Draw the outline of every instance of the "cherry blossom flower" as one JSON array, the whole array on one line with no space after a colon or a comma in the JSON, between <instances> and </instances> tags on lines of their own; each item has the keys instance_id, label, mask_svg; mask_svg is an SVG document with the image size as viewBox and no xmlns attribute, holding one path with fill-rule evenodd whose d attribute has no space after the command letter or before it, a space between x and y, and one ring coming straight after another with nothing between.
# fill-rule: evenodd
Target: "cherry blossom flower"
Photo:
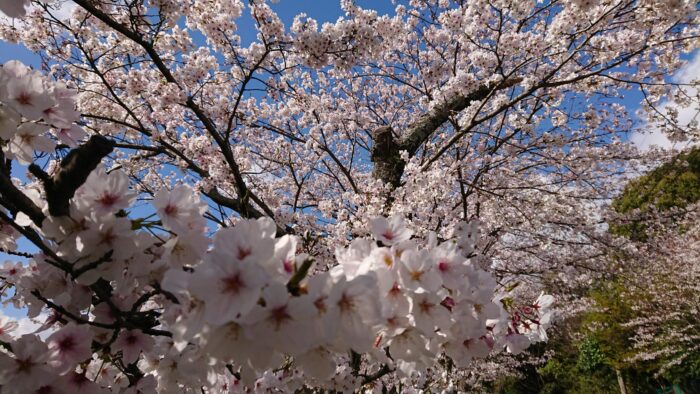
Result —
<instances>
[{"instance_id":1,"label":"cherry blossom flower","mask_svg":"<svg viewBox=\"0 0 700 394\"><path fill-rule=\"evenodd\" d=\"M328 298L333 284L331 276L327 273L319 273L308 278L302 286L303 296L309 300L315 308L313 317L309 318L311 322L312 326L308 329L310 333L312 332L315 339L318 344L326 344L332 341L335 335L334 328L334 323L331 321L332 317L328 312L333 306L329 304Z\"/></svg>"},{"instance_id":2,"label":"cherry blossom flower","mask_svg":"<svg viewBox=\"0 0 700 394\"><path fill-rule=\"evenodd\" d=\"M399 276L402 286L407 289L418 292L435 292L441 285L440 275L435 270L435 265L432 255L424 250L408 250L403 253L401 257L401 264L399 268Z\"/></svg>"},{"instance_id":3,"label":"cherry blossom flower","mask_svg":"<svg viewBox=\"0 0 700 394\"><path fill-rule=\"evenodd\" d=\"M412 236L412 231L406 228L403 219L398 216L394 216L388 220L383 217L379 217L372 220L371 223L372 232L375 238L386 245L391 245L408 240Z\"/></svg>"},{"instance_id":4,"label":"cherry blossom flower","mask_svg":"<svg viewBox=\"0 0 700 394\"><path fill-rule=\"evenodd\" d=\"M487 356L491 350L485 337L486 332L475 319L460 320L461 324L453 326L450 333L451 340L445 346L445 350L458 367L467 367L474 358L481 358Z\"/></svg>"},{"instance_id":5,"label":"cherry blossom flower","mask_svg":"<svg viewBox=\"0 0 700 394\"><path fill-rule=\"evenodd\" d=\"M17 322L13 320L6 316L2 316L0 319L0 341L4 341L7 342L11 341L13 337L12 332L16 330L19 326Z\"/></svg>"},{"instance_id":6,"label":"cherry blossom flower","mask_svg":"<svg viewBox=\"0 0 700 394\"><path fill-rule=\"evenodd\" d=\"M75 100L78 92L69 88L63 83L59 82L53 86L52 95L56 101L56 105L43 111L42 117L46 122L59 129L71 129L73 125L73 122L79 118L79 114L75 108Z\"/></svg>"},{"instance_id":7,"label":"cherry blossom flower","mask_svg":"<svg viewBox=\"0 0 700 394\"><path fill-rule=\"evenodd\" d=\"M23 116L31 120L38 120L43 118L44 111L52 107L56 104L53 98L44 86L44 82L40 74L29 70L23 65L17 62L8 62L3 67L3 72L12 73L17 77L8 79L4 88L0 93L0 99Z\"/></svg>"},{"instance_id":8,"label":"cherry blossom flower","mask_svg":"<svg viewBox=\"0 0 700 394\"><path fill-rule=\"evenodd\" d=\"M63 387L66 392L81 394L89 394L93 393L98 394L104 394L109 393L107 389L101 387L88 379L83 373L70 372L67 374L62 376Z\"/></svg>"},{"instance_id":9,"label":"cherry blossom flower","mask_svg":"<svg viewBox=\"0 0 700 394\"><path fill-rule=\"evenodd\" d=\"M122 330L119 334L113 345L114 351L122 353L122 359L125 364L130 364L136 362L142 352L145 353L149 352L153 349L155 342L153 338L139 330Z\"/></svg>"},{"instance_id":10,"label":"cherry blossom flower","mask_svg":"<svg viewBox=\"0 0 700 394\"><path fill-rule=\"evenodd\" d=\"M24 335L12 343L12 357L5 354L0 353L0 383L7 392L12 393L27 393L39 388L50 383L54 378L51 368L47 364L49 353L46 344L39 339L36 335Z\"/></svg>"},{"instance_id":11,"label":"cherry blossom flower","mask_svg":"<svg viewBox=\"0 0 700 394\"><path fill-rule=\"evenodd\" d=\"M163 260L174 266L195 265L203 258L211 240L201 232L196 230L170 238L163 246L165 250L162 256Z\"/></svg>"},{"instance_id":12,"label":"cherry blossom flower","mask_svg":"<svg viewBox=\"0 0 700 394\"><path fill-rule=\"evenodd\" d=\"M22 276L26 273L26 268L22 264L18 262L9 261L5 261L0 269L0 274L8 283L17 284Z\"/></svg>"},{"instance_id":13,"label":"cherry blossom flower","mask_svg":"<svg viewBox=\"0 0 700 394\"><path fill-rule=\"evenodd\" d=\"M316 309L308 297L290 297L285 286L272 282L261 294L266 306L256 305L246 316L246 323L251 325L248 331L250 336L257 340L266 342L286 353L296 355L307 349L314 339L309 334L313 333L309 328L309 319L316 313Z\"/></svg>"},{"instance_id":14,"label":"cherry blossom flower","mask_svg":"<svg viewBox=\"0 0 700 394\"><path fill-rule=\"evenodd\" d=\"M439 275L441 280L442 285L449 289L456 290L463 286L465 281L464 275L468 272L467 266L468 261L457 252L451 243L445 243L433 251L433 255L436 263L435 270Z\"/></svg>"},{"instance_id":15,"label":"cherry blossom flower","mask_svg":"<svg viewBox=\"0 0 700 394\"><path fill-rule=\"evenodd\" d=\"M45 134L48 129L46 126L34 123L24 123L18 127L14 136L10 141L6 148L6 154L10 157L15 158L19 163L27 165L33 161L33 154L35 150L43 152L49 152L54 149L55 143L49 138Z\"/></svg>"},{"instance_id":16,"label":"cherry blossom flower","mask_svg":"<svg viewBox=\"0 0 700 394\"><path fill-rule=\"evenodd\" d=\"M416 293L411 298L411 314L413 318L415 327L419 329L424 334L428 336L433 336L437 327L442 330L448 330L452 324L450 313L441 303L442 299L432 293Z\"/></svg>"},{"instance_id":17,"label":"cherry blossom flower","mask_svg":"<svg viewBox=\"0 0 700 394\"><path fill-rule=\"evenodd\" d=\"M267 282L267 275L263 268L251 262L242 262L234 260L218 258L221 254L214 255L212 252L208 257L204 264L200 265L195 272L190 288L195 296L205 302L205 320L214 325L221 325L241 318L243 314L248 313L258 301L262 288ZM235 249L248 247L239 244ZM244 259L249 256L235 255Z\"/></svg>"},{"instance_id":18,"label":"cherry blossom flower","mask_svg":"<svg viewBox=\"0 0 700 394\"><path fill-rule=\"evenodd\" d=\"M122 217L108 216L103 218L97 223L89 222L86 229L77 234L76 239L76 246L75 250L82 255L86 260L86 264L88 259L98 259L102 257L107 253L111 251L115 260L125 260L135 253L135 244L134 240L131 236L131 222L127 219ZM101 270L109 269L109 265L103 265L96 267Z\"/></svg>"},{"instance_id":19,"label":"cherry blossom flower","mask_svg":"<svg viewBox=\"0 0 700 394\"><path fill-rule=\"evenodd\" d=\"M265 369L274 361L279 361L280 357L268 343L251 341L244 333L244 328L238 323L232 322L213 329L207 340L204 351L216 359L223 361L235 361L238 365L246 366L246 365L258 368ZM252 376L245 376L249 380Z\"/></svg>"},{"instance_id":20,"label":"cherry blossom flower","mask_svg":"<svg viewBox=\"0 0 700 394\"><path fill-rule=\"evenodd\" d=\"M49 363L52 367L57 369L61 374L74 369L77 364L91 358L92 352L91 347L94 334L90 331L89 327L85 325L79 326L71 323L50 335L47 339L48 346L51 353Z\"/></svg>"},{"instance_id":21,"label":"cherry blossom flower","mask_svg":"<svg viewBox=\"0 0 700 394\"><path fill-rule=\"evenodd\" d=\"M91 173L85 183L76 192L75 202L79 209L85 212L90 212L98 217L116 213L121 210L128 208L133 202L136 196L129 190L128 177L126 173L121 170L117 170L107 173L104 167L100 166Z\"/></svg>"},{"instance_id":22,"label":"cherry blossom flower","mask_svg":"<svg viewBox=\"0 0 700 394\"><path fill-rule=\"evenodd\" d=\"M348 281L343 277L334 285L328 298L328 305L332 306L329 312L329 320L333 325L338 337L338 345L359 352L364 352L370 349L373 341L372 326L378 321L379 311L375 302L377 296L375 288L376 279L368 275L362 275Z\"/></svg>"},{"instance_id":23,"label":"cherry blossom flower","mask_svg":"<svg viewBox=\"0 0 700 394\"><path fill-rule=\"evenodd\" d=\"M201 202L198 196L193 193L192 189L183 185L178 185L170 191L163 189L158 192L153 200L153 204L161 220L166 227L177 233L186 233L203 228L204 224L202 216L206 211L206 205Z\"/></svg>"}]
</instances>

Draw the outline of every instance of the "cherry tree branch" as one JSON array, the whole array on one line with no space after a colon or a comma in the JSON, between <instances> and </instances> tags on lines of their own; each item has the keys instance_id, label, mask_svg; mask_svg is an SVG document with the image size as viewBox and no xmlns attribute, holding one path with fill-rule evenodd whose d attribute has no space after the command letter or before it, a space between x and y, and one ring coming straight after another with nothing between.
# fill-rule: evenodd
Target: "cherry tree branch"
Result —
<instances>
[{"instance_id":1,"label":"cherry tree branch","mask_svg":"<svg viewBox=\"0 0 700 394\"><path fill-rule=\"evenodd\" d=\"M241 198L241 202L247 206L239 212L243 217L256 209L251 207L248 200L252 201L260 207L266 215L274 219L274 212L254 193L247 187L228 141L218 132L214 123L204 112L194 100L189 94L184 105L192 111L199 120L220 149L233 175L237 193ZM117 32L123 35L143 48L153 62L156 67L167 81L176 85L184 91L182 86L173 75L152 44L146 40L140 35L113 19L107 14L96 7L88 0L76 0L75 3Z\"/></svg>"},{"instance_id":2,"label":"cherry tree branch","mask_svg":"<svg viewBox=\"0 0 700 394\"><path fill-rule=\"evenodd\" d=\"M99 135L93 135L86 143L72 150L68 154L61 162L60 168L52 178L34 163L29 166L29 171L43 182L50 213L53 216L69 216L69 201L74 196L75 192L87 179L90 173L99 165L103 158L113 151L114 141Z\"/></svg>"},{"instance_id":3,"label":"cherry tree branch","mask_svg":"<svg viewBox=\"0 0 700 394\"><path fill-rule=\"evenodd\" d=\"M414 155L418 150L442 124L448 121L449 117L467 108L471 103L488 97L492 92L509 88L522 81L522 77L512 77L501 82L484 85L475 91L467 95L456 95L421 116L414 122L407 127L400 138L395 139L393 129L389 126L383 126L374 130L373 135L374 144L371 153L371 158L374 163L373 176L395 187L399 186L405 163L400 157L399 152L403 150L407 151L410 156Z\"/></svg>"}]
</instances>

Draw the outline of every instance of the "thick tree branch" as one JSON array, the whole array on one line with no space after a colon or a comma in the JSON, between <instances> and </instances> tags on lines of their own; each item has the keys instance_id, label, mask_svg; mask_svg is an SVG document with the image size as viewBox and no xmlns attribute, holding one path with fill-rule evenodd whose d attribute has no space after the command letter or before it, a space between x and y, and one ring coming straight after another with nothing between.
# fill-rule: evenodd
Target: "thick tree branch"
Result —
<instances>
[{"instance_id":1,"label":"thick tree branch","mask_svg":"<svg viewBox=\"0 0 700 394\"><path fill-rule=\"evenodd\" d=\"M114 147L114 142L100 135L93 135L86 143L72 150L68 154L61 162L60 167L55 175L51 177L33 163L28 170L43 182L50 213L53 216L65 216L69 214L69 201L74 196L75 192L87 179L90 173L97 167L104 157L111 153Z\"/></svg>"},{"instance_id":2,"label":"thick tree branch","mask_svg":"<svg viewBox=\"0 0 700 394\"><path fill-rule=\"evenodd\" d=\"M421 116L404 131L399 139L394 139L391 127L383 126L376 129L373 134L372 160L374 164L373 176L395 187L399 186L405 163L400 157L399 152L405 149L412 157L418 150L442 124L448 121L449 117L467 108L472 102L485 99L494 91L506 89L513 86L522 81L521 77L513 77L502 82L484 85L475 91L467 95L457 95L437 106L427 113Z\"/></svg>"},{"instance_id":3,"label":"thick tree branch","mask_svg":"<svg viewBox=\"0 0 700 394\"><path fill-rule=\"evenodd\" d=\"M12 182L10 178L3 173L0 173L0 195L2 195L3 204L11 211L13 215L19 212L26 214L32 221L35 224L40 228L45 217L45 216L40 208L28 197L18 189L16 187Z\"/></svg>"},{"instance_id":4,"label":"thick tree branch","mask_svg":"<svg viewBox=\"0 0 700 394\"><path fill-rule=\"evenodd\" d=\"M391 126L383 126L373 130L373 144L371 152L371 159L374 163L373 172L373 177L381 180L392 185L393 188L399 187L400 179L404 169L405 163L400 156L400 146L398 141L395 141L393 134L394 132Z\"/></svg>"}]
</instances>

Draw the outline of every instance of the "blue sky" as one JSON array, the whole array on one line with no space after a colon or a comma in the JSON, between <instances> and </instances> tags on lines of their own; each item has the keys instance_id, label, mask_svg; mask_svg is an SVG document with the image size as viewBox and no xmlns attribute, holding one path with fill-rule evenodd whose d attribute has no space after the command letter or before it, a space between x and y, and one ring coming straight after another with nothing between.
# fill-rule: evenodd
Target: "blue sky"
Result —
<instances>
[{"instance_id":1,"label":"blue sky","mask_svg":"<svg viewBox=\"0 0 700 394\"><path fill-rule=\"evenodd\" d=\"M295 16L302 12L319 21L319 23L335 21L344 14L339 5L339 0L282 0L270 6L277 11L286 26L290 26ZM10 60L18 60L36 67L40 61L39 57L22 46L8 43L0 40L0 64ZM364 8L377 10L381 14L388 14L393 13L395 7L391 4L391 0L356 0L357 5ZM253 28L253 22L248 13L244 11L244 15L239 21L238 33L244 43L250 43L255 37L255 32Z\"/></svg>"}]
</instances>

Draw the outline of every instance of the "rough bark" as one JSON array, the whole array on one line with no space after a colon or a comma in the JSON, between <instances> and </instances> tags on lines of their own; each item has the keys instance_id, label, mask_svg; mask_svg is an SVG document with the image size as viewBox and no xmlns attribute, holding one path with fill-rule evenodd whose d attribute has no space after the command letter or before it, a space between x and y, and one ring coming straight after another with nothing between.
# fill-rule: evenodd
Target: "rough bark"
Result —
<instances>
[{"instance_id":1,"label":"rough bark","mask_svg":"<svg viewBox=\"0 0 700 394\"><path fill-rule=\"evenodd\" d=\"M405 163L400 156L401 145L394 140L393 129L389 126L383 126L374 130L373 135L373 144L371 154L371 159L374 163L373 172L374 179L380 179L387 183L391 184L394 189L400 185L400 179L404 169Z\"/></svg>"},{"instance_id":2,"label":"rough bark","mask_svg":"<svg viewBox=\"0 0 700 394\"><path fill-rule=\"evenodd\" d=\"M407 151L409 156L413 156L419 149L441 125L448 121L449 117L467 108L472 102L485 99L494 91L509 88L520 82L522 78L509 78L501 83L486 85L467 95L457 95L419 117L416 121L409 125L398 139L394 138L393 129L389 126L382 126L373 131L373 144L371 158L374 164L373 176L389 184L394 188L398 187L406 164L400 157L399 152L403 150Z\"/></svg>"},{"instance_id":3,"label":"rough bark","mask_svg":"<svg viewBox=\"0 0 700 394\"><path fill-rule=\"evenodd\" d=\"M90 173L97 167L104 157L113 151L115 142L100 135L93 135L86 143L70 151L62 161L56 174L52 177L47 174L40 168L32 163L29 168L30 172L43 182L49 209L49 213L53 216L64 216L69 215L69 201L74 196L75 192L87 179Z\"/></svg>"},{"instance_id":4,"label":"rough bark","mask_svg":"<svg viewBox=\"0 0 700 394\"><path fill-rule=\"evenodd\" d=\"M19 212L26 214L37 226L41 226L45 216L40 208L28 197L19 190L12 182L9 175L0 172L0 194L2 197L2 202L5 207L9 209L14 217Z\"/></svg>"}]
</instances>

